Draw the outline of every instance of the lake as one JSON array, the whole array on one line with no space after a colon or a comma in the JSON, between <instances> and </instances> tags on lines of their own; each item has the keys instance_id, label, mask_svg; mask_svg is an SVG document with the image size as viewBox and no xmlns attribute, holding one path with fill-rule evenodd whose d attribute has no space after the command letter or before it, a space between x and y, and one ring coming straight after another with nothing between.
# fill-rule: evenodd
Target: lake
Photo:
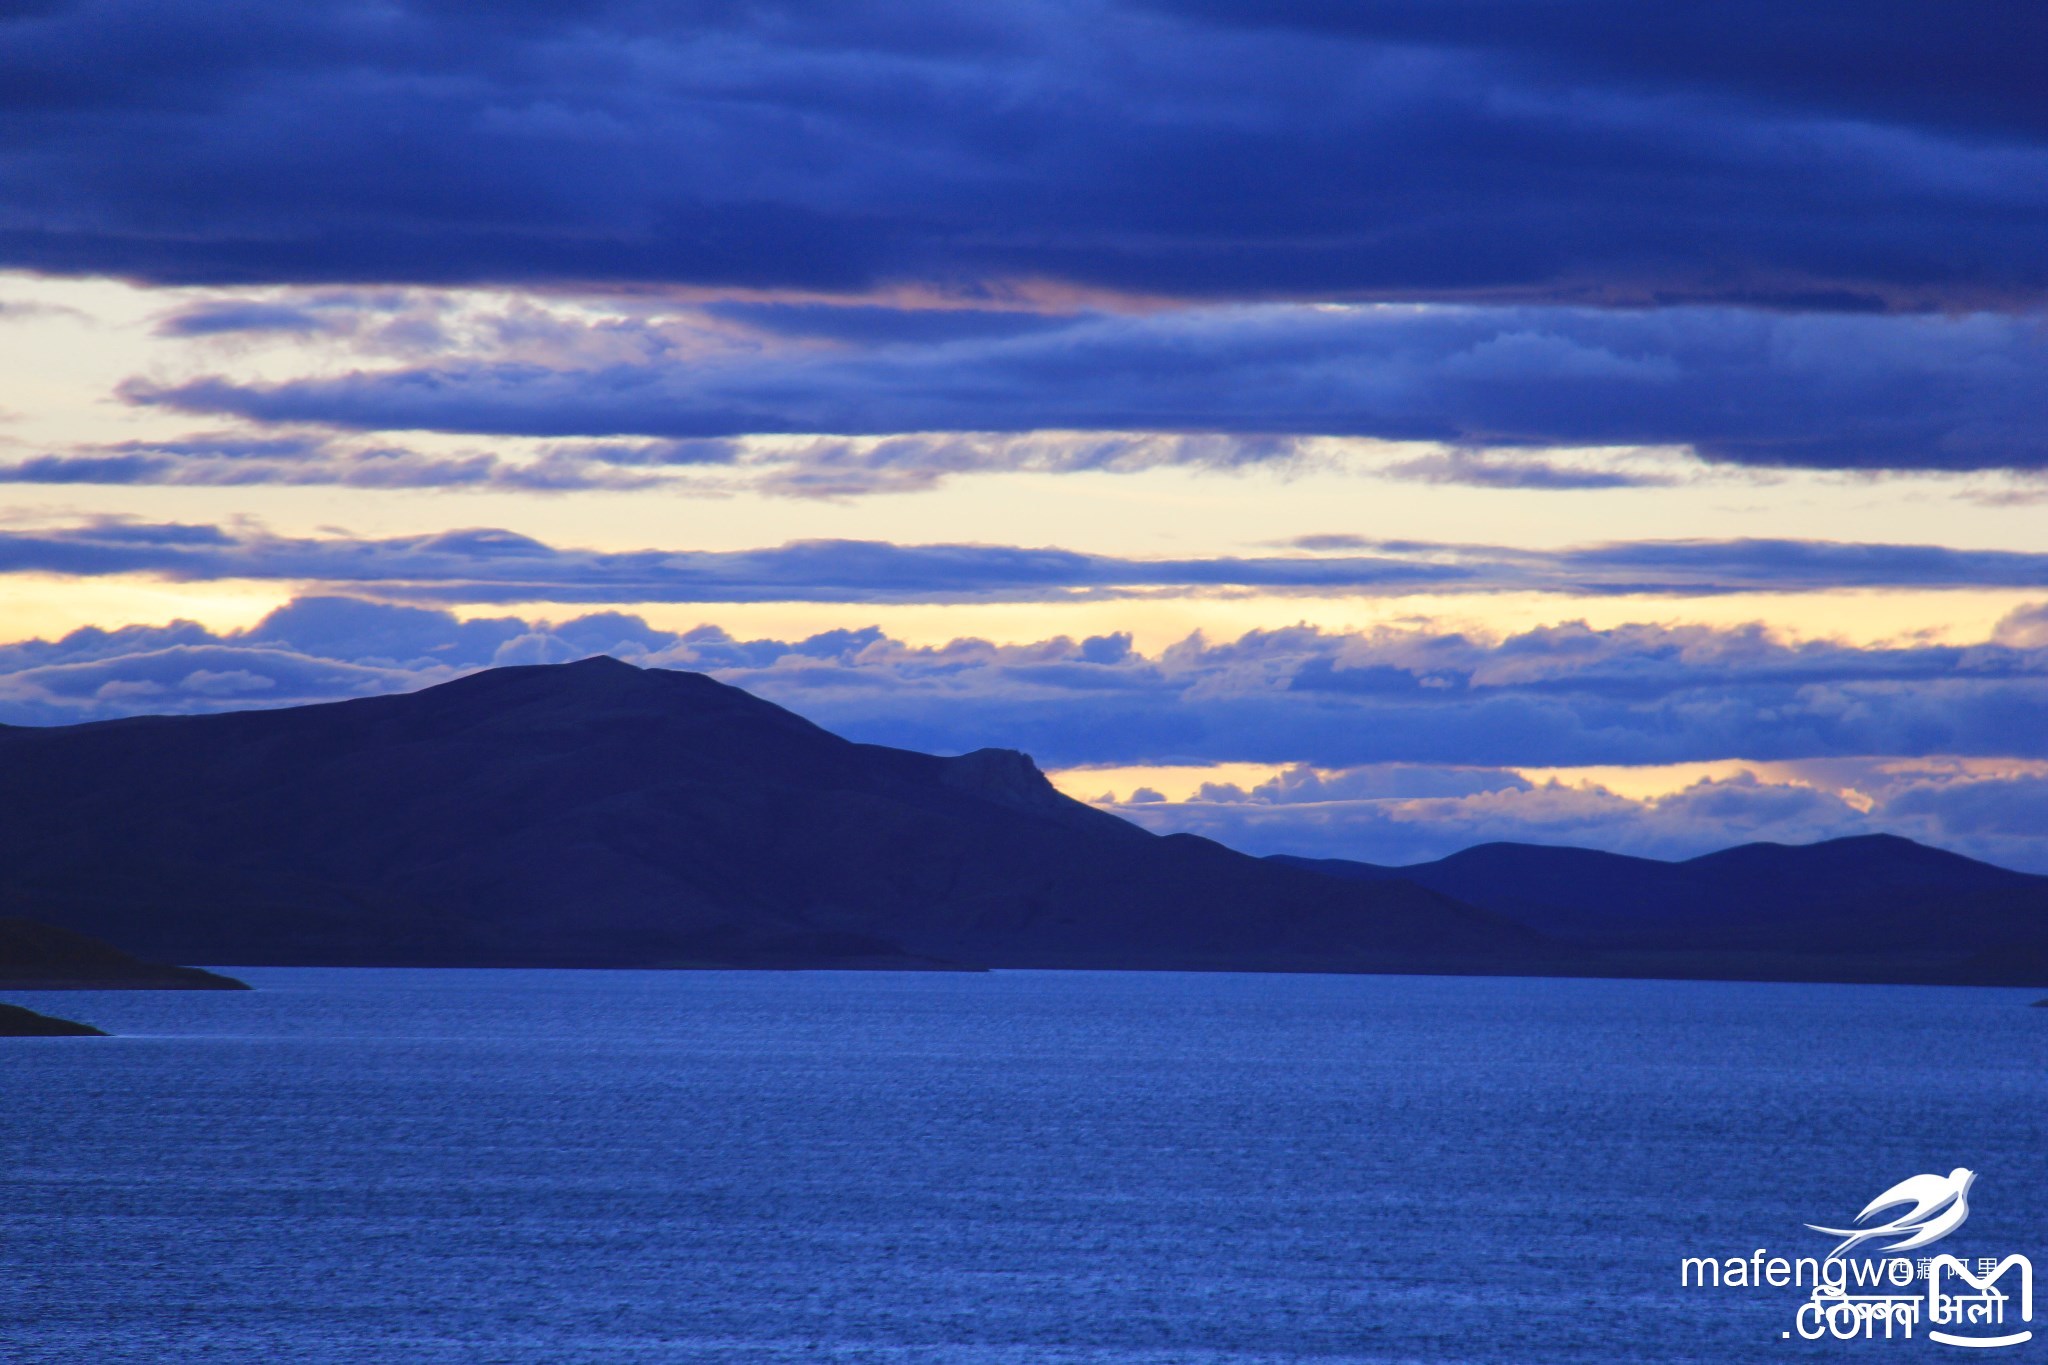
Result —
<instances>
[{"instance_id":1,"label":"lake","mask_svg":"<svg viewBox=\"0 0 2048 1365\"><path fill-rule=\"evenodd\" d=\"M249 969L253 993L20 993L7 998L123 1034L111 1040L0 1040L0 1361L15 1362L377 1362L535 1365L568 1362L1517 1362L2029 1359L2044 1343L1978 1354L1930 1344L1785 1339L1805 1290L1680 1288L1682 1256L1824 1255L1834 1242L1801 1224L1845 1224L1880 1191L1915 1173L1975 1169L1969 1222L1937 1251L2048 1256L2048 1016L2026 991L1754 984L1103 973L681 973Z\"/></svg>"}]
</instances>

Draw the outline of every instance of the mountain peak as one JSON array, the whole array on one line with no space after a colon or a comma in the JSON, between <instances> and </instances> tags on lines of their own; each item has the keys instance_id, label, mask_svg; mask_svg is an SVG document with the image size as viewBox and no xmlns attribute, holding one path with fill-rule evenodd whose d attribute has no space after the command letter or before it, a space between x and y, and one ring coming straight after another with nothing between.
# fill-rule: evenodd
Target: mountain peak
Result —
<instances>
[{"instance_id":1,"label":"mountain peak","mask_svg":"<svg viewBox=\"0 0 2048 1365\"><path fill-rule=\"evenodd\" d=\"M414 698L428 699L438 723L465 729L538 726L588 735L600 730L623 735L635 726L683 726L702 734L704 743L740 758L748 745L780 741L835 750L847 743L783 707L700 672L664 667L642 667L600 654L569 663L507 666L480 671L417 693L377 698L378 707L410 710Z\"/></svg>"},{"instance_id":2,"label":"mountain peak","mask_svg":"<svg viewBox=\"0 0 2048 1365\"><path fill-rule=\"evenodd\" d=\"M682 669L637 666L608 655L595 655L565 663L507 665L481 670L423 690L419 695L467 700L486 695L526 698L558 698L577 705L620 699L639 699L658 706L670 706L687 699L742 699L762 709L781 710L766 701L700 673Z\"/></svg>"}]
</instances>

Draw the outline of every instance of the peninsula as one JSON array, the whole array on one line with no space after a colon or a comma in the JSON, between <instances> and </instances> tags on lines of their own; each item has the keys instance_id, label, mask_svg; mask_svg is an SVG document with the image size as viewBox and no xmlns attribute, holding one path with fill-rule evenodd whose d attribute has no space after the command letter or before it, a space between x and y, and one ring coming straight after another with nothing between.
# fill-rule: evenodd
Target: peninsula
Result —
<instances>
[{"instance_id":1,"label":"peninsula","mask_svg":"<svg viewBox=\"0 0 2048 1365\"><path fill-rule=\"evenodd\" d=\"M42 1037L107 1036L103 1031L89 1025L41 1014L15 1005L0 1003L0 1037Z\"/></svg>"},{"instance_id":2,"label":"peninsula","mask_svg":"<svg viewBox=\"0 0 2048 1365\"><path fill-rule=\"evenodd\" d=\"M247 990L245 982L197 968L165 965L137 958L106 943L75 932L23 918L0 918L0 991L59 990L170 989Z\"/></svg>"}]
</instances>

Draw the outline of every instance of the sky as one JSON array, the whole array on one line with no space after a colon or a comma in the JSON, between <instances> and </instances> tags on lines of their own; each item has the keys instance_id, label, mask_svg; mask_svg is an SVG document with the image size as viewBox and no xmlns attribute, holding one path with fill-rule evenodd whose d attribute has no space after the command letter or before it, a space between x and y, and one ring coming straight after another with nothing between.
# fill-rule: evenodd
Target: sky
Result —
<instances>
[{"instance_id":1,"label":"sky","mask_svg":"<svg viewBox=\"0 0 2048 1365\"><path fill-rule=\"evenodd\" d=\"M36 725L313 702L413 689L481 668L602 654L713 673L857 739L946 752L1021 747L1067 791L1160 830L1193 830L1245 849L1407 863L1503 838L1684 858L1736 843L1887 832L2048 873L2048 103L2039 94L2048 12L2032 2L1644 5L1608 0L1232 0L757 3L0 2L0 723Z\"/></svg>"}]
</instances>

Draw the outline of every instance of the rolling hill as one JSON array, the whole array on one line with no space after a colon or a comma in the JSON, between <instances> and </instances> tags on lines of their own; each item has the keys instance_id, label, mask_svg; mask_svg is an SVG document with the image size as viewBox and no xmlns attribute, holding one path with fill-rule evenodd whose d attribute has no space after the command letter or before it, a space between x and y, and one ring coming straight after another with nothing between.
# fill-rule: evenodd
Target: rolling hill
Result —
<instances>
[{"instance_id":1,"label":"rolling hill","mask_svg":"<svg viewBox=\"0 0 2048 1365\"><path fill-rule=\"evenodd\" d=\"M2016 872L1885 834L1801 845L1749 844L1673 863L1569 847L1498 843L1476 846L1435 862L1391 867L1360 862L1275 856L1270 861L1364 884L1416 884L1501 915L1560 943L1596 951L1618 972L1649 974L2038 984L2048 982L2048 877Z\"/></svg>"}]
</instances>

